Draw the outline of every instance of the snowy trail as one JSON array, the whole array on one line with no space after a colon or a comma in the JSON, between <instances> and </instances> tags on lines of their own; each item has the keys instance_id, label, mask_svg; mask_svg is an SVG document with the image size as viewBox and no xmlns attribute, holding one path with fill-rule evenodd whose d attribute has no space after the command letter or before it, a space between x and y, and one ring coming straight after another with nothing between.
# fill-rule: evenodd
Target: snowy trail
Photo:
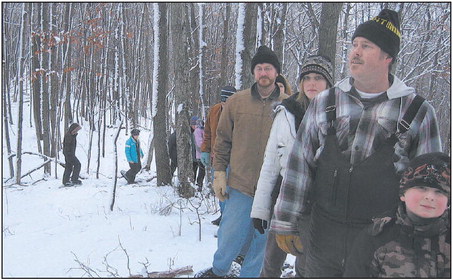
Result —
<instances>
[{"instance_id":1,"label":"snowy trail","mask_svg":"<svg viewBox=\"0 0 452 279\"><path fill-rule=\"evenodd\" d=\"M17 277L75 277L88 276L76 259L95 271L100 277L110 277L115 273L122 278L130 275L127 266L127 257L120 245L126 250L129 257L131 274L140 274L144 267L143 263L148 263L148 272L160 271L192 265L195 271L210 266L216 246L217 239L213 237L217 227L209 223L219 215L206 212L202 217L202 242L198 241L198 224L192 222L197 219L196 214L186 207L182 214L181 236L178 236L180 219L179 210L174 206L166 217L158 212L173 202L177 207L179 199L171 187L157 187L153 185L125 185L123 180L118 181L116 202L113 212L109 211L113 186L111 180L85 179L81 187L62 188L59 180L51 180L32 186L3 189L3 275ZM108 265L111 272L107 272Z\"/></svg>"}]
</instances>

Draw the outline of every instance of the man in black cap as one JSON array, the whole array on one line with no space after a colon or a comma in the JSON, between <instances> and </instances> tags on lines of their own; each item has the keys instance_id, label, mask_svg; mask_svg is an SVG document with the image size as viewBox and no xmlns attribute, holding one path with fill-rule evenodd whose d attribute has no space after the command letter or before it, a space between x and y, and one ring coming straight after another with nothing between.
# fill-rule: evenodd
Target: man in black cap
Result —
<instances>
[{"instance_id":1,"label":"man in black cap","mask_svg":"<svg viewBox=\"0 0 452 279\"><path fill-rule=\"evenodd\" d=\"M215 254L212 267L197 273L194 277L207 277L226 276L234 259L242 252L247 251L240 272L240 277L258 277L262 266L267 234L260 234L254 227L250 214L254 195L267 141L273 121L272 116L273 103L289 97L281 93L275 81L280 72L281 68L278 58L272 50L265 46L260 46L251 62L251 71L256 82L248 89L240 91L231 96L225 104L217 127L213 165L215 172L213 186L216 196L222 201L226 201L218 233L218 247ZM230 170L227 176L226 169L229 165Z\"/></svg>"},{"instance_id":2,"label":"man in black cap","mask_svg":"<svg viewBox=\"0 0 452 279\"><path fill-rule=\"evenodd\" d=\"M303 214L311 213L310 248L307 252L306 277L339 277L343 275L345 261L358 232L376 217L397 207L399 173L405 169L409 160L418 155L429 152L441 151L439 129L433 107L416 94L413 88L407 86L390 72L390 68L399 53L401 36L398 15L395 11L384 9L379 15L358 26L352 38L352 46L349 56L350 77L341 81L333 88L319 94L311 103L300 126L288 163L288 167L275 208L275 214L270 227L288 246L303 243L303 237L298 230L298 221Z\"/></svg>"}]
</instances>

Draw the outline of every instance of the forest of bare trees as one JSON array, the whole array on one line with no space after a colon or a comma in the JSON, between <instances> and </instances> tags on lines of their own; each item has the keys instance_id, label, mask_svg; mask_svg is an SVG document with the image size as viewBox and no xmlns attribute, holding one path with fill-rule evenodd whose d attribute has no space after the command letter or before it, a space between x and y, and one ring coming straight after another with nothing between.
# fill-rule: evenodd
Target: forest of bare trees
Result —
<instances>
[{"instance_id":1,"label":"forest of bare trees","mask_svg":"<svg viewBox=\"0 0 452 279\"><path fill-rule=\"evenodd\" d=\"M282 62L282 72L295 88L300 67L306 57L319 52L334 57L336 82L347 75L347 53L351 37L357 25L376 15L383 7L398 11L401 19L402 43L394 74L424 97L435 107L440 126L444 152L450 152L450 2L404 3L208 3L74 3L2 2L2 99L4 148L3 155L8 157L9 176L4 168L4 176L13 178L20 185L22 153L26 150L43 157L42 166L45 174L52 175L52 165L56 167L64 131L73 121L89 128L90 138L87 172L98 169L105 155L106 129L121 125L128 131L133 127L152 131L154 136L148 153L153 154L146 163L148 170L152 159L156 164L158 185L168 185L171 181L166 140L172 131L178 131L178 159L190 158L188 121L191 115L205 116L209 107L219 101L219 88L225 85L232 85L240 89L248 88L253 82L249 64L257 46L264 44L274 49ZM22 146L23 136L22 129L25 125L34 127L38 150L27 150ZM179 169L180 195L188 196L192 195L183 185L192 181L190 167ZM24 119L25 102L30 102L30 119ZM18 105L17 114L12 113L12 105Z\"/></svg>"}]
</instances>

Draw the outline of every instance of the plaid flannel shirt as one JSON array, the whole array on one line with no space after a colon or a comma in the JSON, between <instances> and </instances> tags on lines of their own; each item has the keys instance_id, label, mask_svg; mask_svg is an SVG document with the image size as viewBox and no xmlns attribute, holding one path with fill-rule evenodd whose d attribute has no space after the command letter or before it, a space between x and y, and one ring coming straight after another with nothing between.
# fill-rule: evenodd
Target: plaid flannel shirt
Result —
<instances>
[{"instance_id":1,"label":"plaid flannel shirt","mask_svg":"<svg viewBox=\"0 0 452 279\"><path fill-rule=\"evenodd\" d=\"M386 93L370 100L362 100L357 92L352 87L353 78L348 78L338 83L334 89L336 97L336 120L334 124L339 144L343 154L349 158L351 164L357 164L374 153L383 141L397 131L398 123L411 103L415 96L413 88L407 86L401 81L392 75L393 83ZM307 203L307 192L313 183L316 167L316 162L323 149L328 126L325 109L327 105L328 90L322 92L311 102L302 122L288 160L287 170L275 208L271 226L272 231L279 234L298 234L298 221ZM411 158L425 153L442 151L438 125L434 109L426 100L420 108L412 122L410 129L399 137L399 141L395 146L395 167L398 172L403 170Z\"/></svg>"}]
</instances>

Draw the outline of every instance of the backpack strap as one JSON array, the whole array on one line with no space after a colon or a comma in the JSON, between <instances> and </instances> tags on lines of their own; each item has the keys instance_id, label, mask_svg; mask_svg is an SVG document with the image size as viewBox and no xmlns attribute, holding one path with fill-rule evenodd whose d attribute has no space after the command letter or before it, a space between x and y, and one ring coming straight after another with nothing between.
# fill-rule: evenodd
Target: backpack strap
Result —
<instances>
[{"instance_id":1,"label":"backpack strap","mask_svg":"<svg viewBox=\"0 0 452 279\"><path fill-rule=\"evenodd\" d=\"M336 131L333 124L336 119L336 105L335 101L336 101L335 95L335 91L334 87L329 90L329 92L327 100L327 105L325 109L326 114L327 118L327 123L329 124L328 129L328 134L333 133L334 135Z\"/></svg>"},{"instance_id":2,"label":"backpack strap","mask_svg":"<svg viewBox=\"0 0 452 279\"><path fill-rule=\"evenodd\" d=\"M409 130L410 128L411 123L415 116L418 112L419 109L425 100L424 98L418 95L415 95L415 96L404 115L400 121L397 126L397 132L395 132L399 135Z\"/></svg>"}]
</instances>

